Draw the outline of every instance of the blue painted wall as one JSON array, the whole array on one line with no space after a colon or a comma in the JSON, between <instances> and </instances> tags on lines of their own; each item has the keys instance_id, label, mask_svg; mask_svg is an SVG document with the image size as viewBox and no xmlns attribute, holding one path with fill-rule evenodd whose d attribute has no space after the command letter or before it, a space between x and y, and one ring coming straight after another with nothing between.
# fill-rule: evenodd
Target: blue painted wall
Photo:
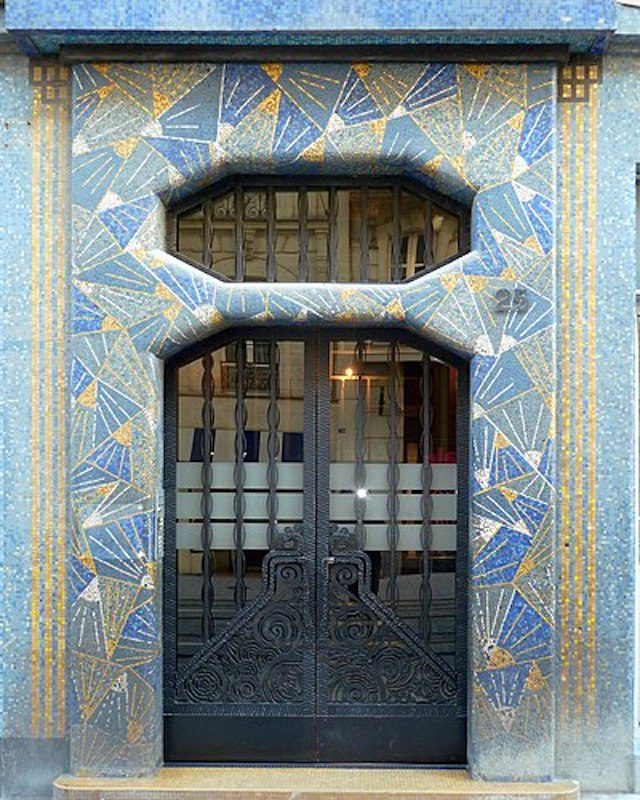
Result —
<instances>
[{"instance_id":1,"label":"blue painted wall","mask_svg":"<svg viewBox=\"0 0 640 800\"><path fill-rule=\"evenodd\" d=\"M525 3L515 3L510 0L451 0L446 3L430 0L304 0L269 0L183 3L179 0L116 0L102 4L41 0L36 4L27 0L7 0L7 25L9 29L97 31L244 31L288 30L295 31L388 30L471 31L610 30L614 19L614 0L565 0L558 2L535 0Z\"/></svg>"},{"instance_id":2,"label":"blue painted wall","mask_svg":"<svg viewBox=\"0 0 640 800\"><path fill-rule=\"evenodd\" d=\"M146 44L191 44L204 45L227 44L261 45L312 44L446 44L566 44L575 52L601 52L607 33L613 29L615 20L615 0L565 0L561 2L535 0L525 3L514 3L509 0L456 0L449 2L410 0L283 0L277 4L274 0L182 3L178 0L116 0L105 4L62 3L55 0L42 0L36 4L23 0L7 0L7 27L14 32L24 52L30 55L57 53L62 45Z\"/></svg>"},{"instance_id":3,"label":"blue painted wall","mask_svg":"<svg viewBox=\"0 0 640 800\"><path fill-rule=\"evenodd\" d=\"M29 65L25 58L16 56L0 58L0 176L7 191L0 193L0 353L0 509L2 516L2 534L0 538L0 561L5 577L1 584L2 600L0 607L0 661L5 667L0 673L0 688L3 711L18 690L28 667L29 621L28 593L20 590L30 579L31 550L30 543L31 471L29 467L28 432L30 428L31 384L29 378L31 363L31 311L29 274L31 267L30 205L31 201L30 112ZM15 716L0 715L0 736L9 733L14 725L19 729L26 710L15 708ZM11 479L11 475L21 475L20 482Z\"/></svg>"}]
</instances>

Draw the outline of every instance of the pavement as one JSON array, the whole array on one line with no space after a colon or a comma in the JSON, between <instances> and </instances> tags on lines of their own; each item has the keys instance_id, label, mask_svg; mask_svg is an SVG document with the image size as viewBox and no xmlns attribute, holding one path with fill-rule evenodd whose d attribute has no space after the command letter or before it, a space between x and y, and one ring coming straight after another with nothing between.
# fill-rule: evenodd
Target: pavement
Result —
<instances>
[{"instance_id":1,"label":"pavement","mask_svg":"<svg viewBox=\"0 0 640 800\"><path fill-rule=\"evenodd\" d=\"M597 793L581 792L581 800L640 800L640 794L634 793L617 793L609 794ZM19 800L48 800L42 796L36 797L23 797Z\"/></svg>"}]
</instances>

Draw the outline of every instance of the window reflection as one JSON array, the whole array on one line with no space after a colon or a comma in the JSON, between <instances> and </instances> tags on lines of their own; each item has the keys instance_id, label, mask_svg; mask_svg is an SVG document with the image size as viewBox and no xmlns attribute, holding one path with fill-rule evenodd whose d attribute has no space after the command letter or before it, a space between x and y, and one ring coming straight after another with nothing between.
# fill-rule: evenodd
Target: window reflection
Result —
<instances>
[{"instance_id":1,"label":"window reflection","mask_svg":"<svg viewBox=\"0 0 640 800\"><path fill-rule=\"evenodd\" d=\"M238 355L243 359L244 380L243 495L243 542L245 603L257 597L261 587L263 558L268 548L269 524L267 500L269 483L268 467L271 355L275 356L275 372L277 419L276 439L278 470L273 482L278 494L277 518L280 528L301 522L303 515L301 467L304 457L303 441L304 347L302 342L246 340L233 342L212 352L213 404L212 435L212 547L210 553L214 592L212 612L215 634L219 634L236 614L236 504L238 477L236 469L238 386ZM203 361L199 359L180 368L178 379L178 442L176 532L178 579L178 660L181 665L202 647L202 602L203 568L202 532L203 396Z\"/></svg>"},{"instance_id":2,"label":"window reflection","mask_svg":"<svg viewBox=\"0 0 640 800\"><path fill-rule=\"evenodd\" d=\"M455 658L455 585L457 521L456 426L457 370L410 347L373 341L332 343L330 355L331 400L330 407L330 522L359 536L371 561L372 589L383 602L392 602L396 613L419 634L424 634L424 596L429 592L429 644L453 665ZM431 525L428 531L424 528L424 446L429 446L428 461L431 471ZM363 525L358 533L357 501L362 503ZM428 557L425 561L425 536L431 537ZM427 437L423 428L425 417L431 422ZM364 486L356 485L358 472L364 475ZM427 373L428 399L424 398L425 369ZM395 508L395 524L391 517L392 503Z\"/></svg>"},{"instance_id":3,"label":"window reflection","mask_svg":"<svg viewBox=\"0 0 640 800\"><path fill-rule=\"evenodd\" d=\"M336 280L342 282L391 282L411 278L423 270L430 269L460 253L467 237L468 222L466 213L446 209L431 199L395 186L326 189L311 187L302 188L258 188L234 189L180 215L177 220L177 248L179 253L230 279L236 279L239 262L243 281L275 280L281 282ZM235 212L239 196L241 200L239 217Z\"/></svg>"}]
</instances>

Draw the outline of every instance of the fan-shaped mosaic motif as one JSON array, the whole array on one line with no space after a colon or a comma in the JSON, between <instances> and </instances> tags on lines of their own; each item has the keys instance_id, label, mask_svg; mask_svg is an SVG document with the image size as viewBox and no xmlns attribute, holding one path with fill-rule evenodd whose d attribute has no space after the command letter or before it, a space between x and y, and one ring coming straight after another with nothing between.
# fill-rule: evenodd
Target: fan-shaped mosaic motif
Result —
<instances>
[{"instance_id":1,"label":"fan-shaped mosaic motif","mask_svg":"<svg viewBox=\"0 0 640 800\"><path fill-rule=\"evenodd\" d=\"M154 767L161 754L159 587L161 502L161 365L159 359L226 326L250 323L403 325L472 356L472 581L474 730L489 741L509 732L516 750L528 739L543 753L550 737L551 709L554 418L553 331L554 152L555 142L552 72L547 67L422 64L102 65L78 65L74 70L73 203L74 262L72 468L73 548L71 634L73 684L72 729L74 769L110 774ZM406 285L259 286L223 283L164 253L164 206L229 173L406 174L473 206L473 252L446 267ZM509 303L500 305L498 291L509 291ZM527 303L514 302L516 289Z\"/></svg>"}]
</instances>

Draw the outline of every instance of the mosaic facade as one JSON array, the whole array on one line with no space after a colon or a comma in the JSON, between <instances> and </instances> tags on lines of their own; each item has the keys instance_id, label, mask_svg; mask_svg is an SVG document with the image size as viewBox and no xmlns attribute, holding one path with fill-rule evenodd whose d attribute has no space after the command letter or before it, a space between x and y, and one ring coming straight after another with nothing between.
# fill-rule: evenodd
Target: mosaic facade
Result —
<instances>
[{"instance_id":1,"label":"mosaic facade","mask_svg":"<svg viewBox=\"0 0 640 800\"><path fill-rule=\"evenodd\" d=\"M543 778L555 770L593 789L628 790L633 780L635 450L634 193L639 131L640 60L613 54L602 61L577 64L555 76L554 67L419 65L101 65L68 67L4 56L0 68L3 149L0 154L10 192L2 195L3 304L0 481L4 527L0 550L3 574L0 610L1 775L38 763L44 783L63 769L65 740L72 740L74 770L97 774L149 773L161 758L160 629L162 358L224 326L285 320L295 324L355 322L407 326L473 357L473 687L469 759L479 775ZM225 286L165 255L165 205L235 171L344 174L408 174L473 206L473 253L422 281L403 286L328 287L303 295L293 287ZM531 315L495 313L495 291L518 286L533 300ZM68 217L71 83L73 87L73 218ZM635 9L625 9L629 36L640 30ZM73 533L65 523L65 502L72 486ZM70 316L71 262L66 253L73 235L73 320ZM557 440L557 481L552 465Z\"/></svg>"},{"instance_id":2,"label":"mosaic facade","mask_svg":"<svg viewBox=\"0 0 640 800\"><path fill-rule=\"evenodd\" d=\"M71 489L74 524L69 654L72 678L71 754L75 770L110 773L152 769L160 759L160 676L159 585L161 494L161 358L225 326L277 322L403 324L473 357L472 601L474 766L482 774L506 774L517 751L525 774L544 777L552 760L554 587L552 576L554 457L554 82L551 68L425 64L385 65L228 65L175 66L129 65L79 66L74 71L73 196L74 276L71 451ZM336 174L403 173L473 205L473 253L415 282L400 286L269 286L224 284L163 253L165 205L230 172L274 173L279 171ZM499 288L526 290L528 311L500 313L495 295ZM527 763L522 763L522 740L528 743Z\"/></svg>"}]
</instances>

